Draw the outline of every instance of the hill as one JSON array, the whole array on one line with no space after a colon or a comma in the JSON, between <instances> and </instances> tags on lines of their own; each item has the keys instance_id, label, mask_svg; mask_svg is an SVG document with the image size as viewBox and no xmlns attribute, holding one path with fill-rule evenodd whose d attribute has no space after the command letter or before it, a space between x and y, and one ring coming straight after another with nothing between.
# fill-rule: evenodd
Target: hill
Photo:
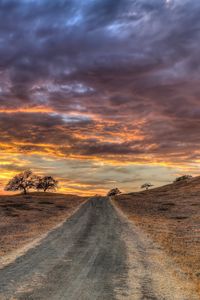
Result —
<instances>
[{"instance_id":1,"label":"hill","mask_svg":"<svg viewBox=\"0 0 200 300\"><path fill-rule=\"evenodd\" d=\"M0 233L1 231L0 240L0 266L14 259L17 255L26 250L34 243L38 241L45 234L50 230L62 222L74 212L86 199L86 198L73 195L68 195L53 193L40 193L36 192L25 195L0 196Z\"/></svg>"},{"instance_id":2,"label":"hill","mask_svg":"<svg viewBox=\"0 0 200 300\"><path fill-rule=\"evenodd\" d=\"M193 279L197 286L198 291L200 292L200 177L196 177L190 180L178 182L161 187L137 193L123 194L115 198L115 203L134 223L140 227L154 239L158 243L162 246L165 250L185 272L187 276Z\"/></svg>"}]
</instances>

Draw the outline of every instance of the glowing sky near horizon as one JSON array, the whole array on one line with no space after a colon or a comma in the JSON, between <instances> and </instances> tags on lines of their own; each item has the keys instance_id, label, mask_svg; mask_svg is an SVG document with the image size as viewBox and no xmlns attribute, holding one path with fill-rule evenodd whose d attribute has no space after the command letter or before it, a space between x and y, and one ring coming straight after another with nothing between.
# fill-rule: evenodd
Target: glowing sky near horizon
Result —
<instances>
[{"instance_id":1,"label":"glowing sky near horizon","mask_svg":"<svg viewBox=\"0 0 200 300\"><path fill-rule=\"evenodd\" d=\"M43 0L28 1L24 0L0 0L0 183L0 192L3 193L3 187L9 178L26 168L30 168L38 174L49 174L55 176L60 182L60 192L85 194L104 193L109 189L116 186L127 192L138 190L141 184L147 181L157 185L162 185L172 181L176 176L188 173L199 176L200 156L200 63L199 56L200 34L200 1L182 0L59 0L55 1Z\"/></svg>"}]
</instances>

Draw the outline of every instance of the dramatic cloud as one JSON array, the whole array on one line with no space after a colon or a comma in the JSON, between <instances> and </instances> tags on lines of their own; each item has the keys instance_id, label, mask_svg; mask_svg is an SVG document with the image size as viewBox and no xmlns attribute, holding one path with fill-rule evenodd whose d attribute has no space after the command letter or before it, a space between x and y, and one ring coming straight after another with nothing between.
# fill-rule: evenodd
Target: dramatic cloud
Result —
<instances>
[{"instance_id":1,"label":"dramatic cloud","mask_svg":"<svg viewBox=\"0 0 200 300\"><path fill-rule=\"evenodd\" d=\"M197 174L200 157L200 140L199 136L200 124L199 84L200 76L199 50L200 34L200 1L178 0L61 0L54 1L44 0L0 0L0 149L2 156L0 162L2 185L10 175L26 167L33 167L40 172L51 171L49 162L53 160L53 172L59 176L66 191L95 190L101 192L114 185L122 185L128 190L135 189L143 179L151 180L152 173L151 166L155 171L154 177L157 184L170 181L170 177L185 171ZM82 163L86 164L88 174L86 182L80 178ZM161 179L159 168L164 168L163 175ZM78 166L72 169L71 162ZM106 170L106 166L111 169L110 173ZM92 168L99 164L99 169Z\"/></svg>"}]
</instances>

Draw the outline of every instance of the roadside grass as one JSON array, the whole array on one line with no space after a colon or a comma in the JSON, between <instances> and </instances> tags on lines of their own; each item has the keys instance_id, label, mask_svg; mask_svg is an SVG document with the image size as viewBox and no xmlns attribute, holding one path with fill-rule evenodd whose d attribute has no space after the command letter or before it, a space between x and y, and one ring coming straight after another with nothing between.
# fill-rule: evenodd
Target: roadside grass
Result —
<instances>
[{"instance_id":1,"label":"roadside grass","mask_svg":"<svg viewBox=\"0 0 200 300\"><path fill-rule=\"evenodd\" d=\"M84 202L87 198L74 195L68 195L53 193L40 193L36 192L25 195L0 196L0 257L7 255L12 251L16 250L37 238L51 229L71 215L76 208Z\"/></svg>"},{"instance_id":2,"label":"roadside grass","mask_svg":"<svg viewBox=\"0 0 200 300\"><path fill-rule=\"evenodd\" d=\"M114 200L117 206L137 225L141 228L152 238L162 246L167 253L183 270L188 277L195 283L198 292L200 295L200 177L197 177L187 182L180 182L143 192L119 195Z\"/></svg>"}]
</instances>

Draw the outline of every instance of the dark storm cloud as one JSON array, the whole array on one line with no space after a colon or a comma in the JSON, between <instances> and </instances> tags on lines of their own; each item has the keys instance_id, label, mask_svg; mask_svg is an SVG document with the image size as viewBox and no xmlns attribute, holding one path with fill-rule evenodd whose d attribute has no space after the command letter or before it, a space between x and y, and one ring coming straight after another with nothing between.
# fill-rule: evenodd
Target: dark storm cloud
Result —
<instances>
[{"instance_id":1,"label":"dark storm cloud","mask_svg":"<svg viewBox=\"0 0 200 300\"><path fill-rule=\"evenodd\" d=\"M74 119L72 118L66 121L62 120L59 116L54 115L40 114L35 113L31 114L21 113L15 114L0 114L0 125L1 131L0 142L17 142L30 143L33 145L28 145L24 144L19 148L29 151L37 147L37 144L45 144L56 145L69 143L73 143L76 139L73 134L81 127L85 128L86 131L89 126L91 121L86 120L86 121Z\"/></svg>"},{"instance_id":2,"label":"dark storm cloud","mask_svg":"<svg viewBox=\"0 0 200 300\"><path fill-rule=\"evenodd\" d=\"M141 153L141 149L134 149L131 147L131 143L113 143L107 142L109 143L98 142L98 140L94 141L90 140L92 141L87 141L83 143L76 143L74 151L83 155L94 155L98 156L107 155L122 155L133 154L137 154Z\"/></svg>"}]
</instances>

